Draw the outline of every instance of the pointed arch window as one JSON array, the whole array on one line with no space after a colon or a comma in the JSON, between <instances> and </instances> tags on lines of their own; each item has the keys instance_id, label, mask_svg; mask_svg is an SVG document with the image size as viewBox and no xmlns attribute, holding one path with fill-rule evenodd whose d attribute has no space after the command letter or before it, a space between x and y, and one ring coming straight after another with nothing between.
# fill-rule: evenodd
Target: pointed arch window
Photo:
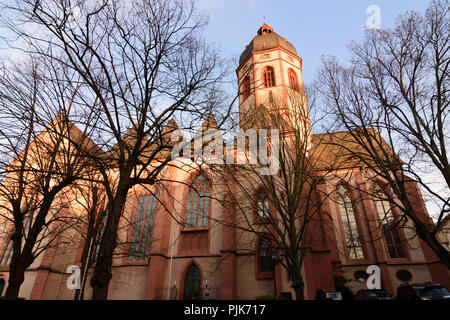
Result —
<instances>
[{"instance_id":1,"label":"pointed arch window","mask_svg":"<svg viewBox=\"0 0 450 320\"><path fill-rule=\"evenodd\" d=\"M293 90L297 91L298 92L300 91L299 86L297 75L293 69L289 69L288 72L289 83L289 87Z\"/></svg>"},{"instance_id":2,"label":"pointed arch window","mask_svg":"<svg viewBox=\"0 0 450 320\"><path fill-rule=\"evenodd\" d=\"M0 260L0 266L6 266L10 264L12 256L13 251L12 247L13 245L13 241L10 237L10 239L8 242Z\"/></svg>"},{"instance_id":3,"label":"pointed arch window","mask_svg":"<svg viewBox=\"0 0 450 320\"><path fill-rule=\"evenodd\" d=\"M262 192L258 195L257 204L257 210L258 218L268 218L269 216L270 211L269 210L269 200L267 194L263 192Z\"/></svg>"},{"instance_id":4,"label":"pointed arch window","mask_svg":"<svg viewBox=\"0 0 450 320\"><path fill-rule=\"evenodd\" d=\"M262 238L259 243L258 252L258 262L259 268L258 268L260 273L274 272L275 268L274 248L273 247L268 239L264 238Z\"/></svg>"},{"instance_id":5,"label":"pointed arch window","mask_svg":"<svg viewBox=\"0 0 450 320\"><path fill-rule=\"evenodd\" d=\"M242 84L241 88L242 96L243 101L247 99L250 95L250 80L249 76L246 76L243 81Z\"/></svg>"},{"instance_id":6,"label":"pointed arch window","mask_svg":"<svg viewBox=\"0 0 450 320\"><path fill-rule=\"evenodd\" d=\"M199 174L194 181L191 189L189 190L187 204L186 221L185 228L202 227L208 227L208 219L210 203L209 184L206 178L201 174Z\"/></svg>"},{"instance_id":7,"label":"pointed arch window","mask_svg":"<svg viewBox=\"0 0 450 320\"><path fill-rule=\"evenodd\" d=\"M128 259L131 260L144 260L148 259L150 249L152 228L153 228L155 212L156 211L157 195L152 193L147 194L143 194L139 196L135 218L133 224L133 229L132 233Z\"/></svg>"},{"instance_id":8,"label":"pointed arch window","mask_svg":"<svg viewBox=\"0 0 450 320\"><path fill-rule=\"evenodd\" d=\"M94 261L97 261L99 256L100 246L101 240L102 242L103 237L106 227L107 220L108 216L108 210L107 208L104 212L97 230L98 230L97 239L94 244L95 245L94 256Z\"/></svg>"},{"instance_id":9,"label":"pointed arch window","mask_svg":"<svg viewBox=\"0 0 450 320\"><path fill-rule=\"evenodd\" d=\"M13 241L11 237L14 233L16 229L13 229L9 240L1 256L0 261L0 266L8 266L10 263L12 258L13 252ZM31 221L32 219L32 215L28 214L26 214L23 221L24 221L24 225L23 232L24 235L27 235L30 228Z\"/></svg>"},{"instance_id":10,"label":"pointed arch window","mask_svg":"<svg viewBox=\"0 0 450 320\"><path fill-rule=\"evenodd\" d=\"M348 191L345 187L341 185L338 189L338 203L340 215L342 223L343 231L343 236L345 240L345 243L347 250L348 257L351 259L363 259L364 257L358 229L354 211L351 199Z\"/></svg>"},{"instance_id":11,"label":"pointed arch window","mask_svg":"<svg viewBox=\"0 0 450 320\"><path fill-rule=\"evenodd\" d=\"M274 68L270 66L266 66L264 69L263 74L264 88L274 87L275 85L275 79Z\"/></svg>"},{"instance_id":12,"label":"pointed arch window","mask_svg":"<svg viewBox=\"0 0 450 320\"><path fill-rule=\"evenodd\" d=\"M388 198L386 194L379 185L375 185L375 192L377 198L375 202L381 229L383 230L383 233L389 254L391 258L404 258L405 256L404 252L399 235L399 231L396 224Z\"/></svg>"}]
</instances>

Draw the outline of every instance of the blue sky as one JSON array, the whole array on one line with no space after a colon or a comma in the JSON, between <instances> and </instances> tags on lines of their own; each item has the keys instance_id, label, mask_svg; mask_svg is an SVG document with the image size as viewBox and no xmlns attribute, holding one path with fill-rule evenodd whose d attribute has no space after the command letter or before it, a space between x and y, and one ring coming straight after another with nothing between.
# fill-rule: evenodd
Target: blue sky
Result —
<instances>
[{"instance_id":1,"label":"blue sky","mask_svg":"<svg viewBox=\"0 0 450 320\"><path fill-rule=\"evenodd\" d=\"M381 28L389 28L394 26L396 18L410 9L423 14L430 3L430 0L277 0L197 0L201 7L209 16L209 24L206 29L206 39L215 42L221 49L223 57L238 59L247 44L252 40L265 18L267 23L273 27L275 32L286 38L296 47L298 55L303 59L303 76L306 84L312 82L320 65L322 55L334 55L342 62L346 62L349 56L348 44L353 40L362 39L367 20L370 15L365 12L370 5L376 5L380 8L381 18ZM428 210L432 215L439 212L438 208L431 202L427 202ZM441 177L434 175L428 175L430 181L436 182Z\"/></svg>"},{"instance_id":2,"label":"blue sky","mask_svg":"<svg viewBox=\"0 0 450 320\"><path fill-rule=\"evenodd\" d=\"M413 10L423 13L429 4L429 0L284 0L198 0L200 6L210 17L205 36L210 41L214 41L221 49L224 56L228 58L238 57L245 47L253 38L266 17L266 22L273 27L275 32L287 38L296 48L299 56L303 59L304 80L307 84L312 81L322 55L333 55L338 57L341 62L345 61L348 55L347 45L354 39L361 39L369 14L365 13L369 5L376 5L380 7L381 17L381 28L387 28L393 26L397 16L409 10Z\"/></svg>"}]
</instances>

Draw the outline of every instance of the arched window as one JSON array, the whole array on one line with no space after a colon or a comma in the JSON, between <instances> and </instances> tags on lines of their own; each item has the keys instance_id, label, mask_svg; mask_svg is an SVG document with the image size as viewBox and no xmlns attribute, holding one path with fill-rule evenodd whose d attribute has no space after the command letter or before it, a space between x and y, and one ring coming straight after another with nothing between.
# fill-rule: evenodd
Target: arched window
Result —
<instances>
[{"instance_id":1,"label":"arched window","mask_svg":"<svg viewBox=\"0 0 450 320\"><path fill-rule=\"evenodd\" d=\"M275 76L273 67L268 66L264 68L263 74L264 88L267 88L275 86Z\"/></svg>"},{"instance_id":2,"label":"arched window","mask_svg":"<svg viewBox=\"0 0 450 320\"><path fill-rule=\"evenodd\" d=\"M189 189L187 206L186 223L186 228L193 227L204 227L208 226L208 218L210 201L209 192L209 185L206 179L203 175L199 174L196 178L193 183L192 189Z\"/></svg>"},{"instance_id":3,"label":"arched window","mask_svg":"<svg viewBox=\"0 0 450 320\"><path fill-rule=\"evenodd\" d=\"M398 231L392 211L391 207L386 194L378 184L375 187L376 196L377 198L375 202L381 228L382 228L385 239L389 253L391 258L404 258L404 253Z\"/></svg>"},{"instance_id":4,"label":"arched window","mask_svg":"<svg viewBox=\"0 0 450 320\"><path fill-rule=\"evenodd\" d=\"M107 209L103 212L103 216L101 219L100 224L98 227L97 240L95 241L94 260L97 261L99 256L100 246L101 240L102 242L103 237L106 227L107 220L108 216L108 209Z\"/></svg>"},{"instance_id":5,"label":"arched window","mask_svg":"<svg viewBox=\"0 0 450 320\"><path fill-rule=\"evenodd\" d=\"M128 260L143 260L148 259L149 251L150 250L151 236L156 208L157 201L156 194L149 193L147 194L140 195L138 202L133 228Z\"/></svg>"},{"instance_id":6,"label":"arched window","mask_svg":"<svg viewBox=\"0 0 450 320\"><path fill-rule=\"evenodd\" d=\"M242 95L242 99L245 100L249 97L250 93L250 80L249 76L246 76L243 81L242 84L241 89Z\"/></svg>"},{"instance_id":7,"label":"arched window","mask_svg":"<svg viewBox=\"0 0 450 320\"><path fill-rule=\"evenodd\" d=\"M12 257L13 249L12 250L13 242L11 238L8 242L6 247L4 251L0 260L0 266L5 266L9 265Z\"/></svg>"},{"instance_id":8,"label":"arched window","mask_svg":"<svg viewBox=\"0 0 450 320\"><path fill-rule=\"evenodd\" d=\"M362 246L360 240L359 234L351 200L348 190L341 185L338 190L338 202L339 208L343 229L344 234L343 235L347 249L348 255L350 259L363 259L364 257Z\"/></svg>"},{"instance_id":9,"label":"arched window","mask_svg":"<svg viewBox=\"0 0 450 320\"><path fill-rule=\"evenodd\" d=\"M11 237L10 238L10 239L7 244L5 249L2 254L0 260L0 266L8 266L10 263L12 258L13 252L13 241ZM24 218L24 227L23 232L26 236L30 228L31 220L32 215L28 214L26 214ZM13 235L15 229L12 230L11 236Z\"/></svg>"},{"instance_id":10,"label":"arched window","mask_svg":"<svg viewBox=\"0 0 450 320\"><path fill-rule=\"evenodd\" d=\"M184 300L191 300L200 299L200 293L201 277L199 269L194 265L192 265L186 274L184 285L184 294L183 296Z\"/></svg>"},{"instance_id":11,"label":"arched window","mask_svg":"<svg viewBox=\"0 0 450 320\"><path fill-rule=\"evenodd\" d=\"M262 238L259 243L258 253L259 267L259 272L263 273L266 272L273 272L275 269L275 264L274 249L269 240L265 238Z\"/></svg>"},{"instance_id":12,"label":"arched window","mask_svg":"<svg viewBox=\"0 0 450 320\"><path fill-rule=\"evenodd\" d=\"M288 71L289 84L290 88L298 92L300 91L299 88L299 86L297 76L294 70L290 69Z\"/></svg>"},{"instance_id":13,"label":"arched window","mask_svg":"<svg viewBox=\"0 0 450 320\"><path fill-rule=\"evenodd\" d=\"M269 217L269 200L267 196L267 194L262 192L262 193L259 194L257 202L257 213L259 218L265 218Z\"/></svg>"}]
</instances>

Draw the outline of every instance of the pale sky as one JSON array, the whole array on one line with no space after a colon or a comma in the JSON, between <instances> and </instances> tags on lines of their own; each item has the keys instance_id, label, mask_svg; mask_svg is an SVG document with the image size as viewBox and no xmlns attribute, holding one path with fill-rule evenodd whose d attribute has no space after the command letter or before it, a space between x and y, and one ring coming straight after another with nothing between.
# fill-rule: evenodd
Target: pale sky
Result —
<instances>
[{"instance_id":1,"label":"pale sky","mask_svg":"<svg viewBox=\"0 0 450 320\"><path fill-rule=\"evenodd\" d=\"M361 39L367 21L370 15L365 12L370 5L376 5L380 8L382 28L393 26L396 16L409 10L413 10L423 13L429 4L429 0L285 0L198 0L200 6L210 17L209 24L206 29L206 39L215 42L222 50L222 54L227 58L238 57L253 38L265 19L267 23L273 27L275 32L286 38L296 47L298 54L303 60L304 82L309 83L313 79L322 55L333 55L338 57L340 61L344 62L347 56L348 51L346 46L354 39Z\"/></svg>"},{"instance_id":2,"label":"pale sky","mask_svg":"<svg viewBox=\"0 0 450 320\"><path fill-rule=\"evenodd\" d=\"M409 10L414 10L422 14L430 4L430 0L276 0L195 0L199 6L209 17L209 23L205 30L206 40L214 42L220 49L222 57L237 60L242 52L255 35L258 29L265 22L272 26L275 32L284 37L296 47L298 55L303 59L303 72L304 82L308 84L312 82L319 67L322 55L334 55L343 63L347 62L349 54L347 47L352 40L361 40L362 36L371 13L367 13L368 6L376 5L380 8L381 28L389 28L393 26L397 16ZM0 44L0 56L11 52ZM429 213L436 213L436 208L428 202ZM235 74L232 69L231 79L235 80ZM13 52L14 58L18 57L17 52Z\"/></svg>"},{"instance_id":3,"label":"pale sky","mask_svg":"<svg viewBox=\"0 0 450 320\"><path fill-rule=\"evenodd\" d=\"M349 56L348 44L353 40L358 40L362 39L366 24L371 14L366 12L369 6L374 5L380 7L381 28L388 28L393 27L397 16L410 10L418 11L422 15L430 4L430 0L284 0L198 0L199 5L209 16L209 24L206 29L206 39L214 42L221 48L221 52L224 57L238 59L243 50L256 34L257 30L265 22L272 26L275 32L284 37L296 47L298 55L303 59L303 72L304 82L308 84L312 82L320 65L322 55L332 55L337 57L341 63L346 63ZM443 192L449 192L440 175L427 173L425 176L432 186ZM439 209L431 201L427 201L427 206L430 214L434 217L439 213Z\"/></svg>"}]
</instances>

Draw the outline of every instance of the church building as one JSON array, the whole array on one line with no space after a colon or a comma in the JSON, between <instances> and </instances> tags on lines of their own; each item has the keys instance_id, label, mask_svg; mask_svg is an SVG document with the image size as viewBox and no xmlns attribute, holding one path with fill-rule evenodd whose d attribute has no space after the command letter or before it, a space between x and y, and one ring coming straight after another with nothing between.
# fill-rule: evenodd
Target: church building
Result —
<instances>
[{"instance_id":1,"label":"church building","mask_svg":"<svg viewBox=\"0 0 450 320\"><path fill-rule=\"evenodd\" d=\"M164 300L175 299L254 299L262 296L295 297L290 276L283 266L261 250L266 244L258 238L251 240L240 231L221 222L226 213L220 199L209 195L225 195L225 188L213 180L215 174L186 160L184 164L193 167L189 171L171 164L160 173L168 180L163 189L156 186L137 186L130 191L119 228L117 253L114 257L108 299ZM361 168L343 161L323 187L329 198L323 201L321 211L327 213L314 222L313 242L306 248L302 271L305 299L314 300L319 292L340 292L342 282L354 292L366 287L367 267L376 264L381 269L381 286L395 296L399 286L406 281L413 283L434 282L450 287L450 272L427 245L410 228L387 225L400 214L386 201L376 201L365 196L361 190L375 188L372 180L367 180ZM241 94L239 98L239 116L241 129L257 128L255 113L274 112L272 101L280 101L287 106L291 96L303 91L302 60L293 44L276 32L265 22L241 54L236 74ZM26 272L19 296L28 299L73 299L76 291L67 285L71 273L66 273L70 266L81 266L82 253L86 241L76 232L68 230L70 241L64 241L42 253ZM313 168L318 174L328 171L327 163L335 150L326 146L327 141L344 137L345 132L310 134L307 139L312 146L324 149ZM6 228L0 239L0 296L4 295L8 284L9 264L12 251L12 244ZM408 190L417 201L416 211L432 223L419 189L416 185ZM94 270L90 267L85 285L84 299L90 299L92 292L88 282ZM287 124L298 129L288 109L283 116ZM80 204L72 202L63 209L69 212L80 210ZM205 122L206 127L214 126L214 118L211 114ZM95 257L95 243L89 252ZM195 186L195 192L188 186ZM379 193L388 192L380 189Z\"/></svg>"}]
</instances>

